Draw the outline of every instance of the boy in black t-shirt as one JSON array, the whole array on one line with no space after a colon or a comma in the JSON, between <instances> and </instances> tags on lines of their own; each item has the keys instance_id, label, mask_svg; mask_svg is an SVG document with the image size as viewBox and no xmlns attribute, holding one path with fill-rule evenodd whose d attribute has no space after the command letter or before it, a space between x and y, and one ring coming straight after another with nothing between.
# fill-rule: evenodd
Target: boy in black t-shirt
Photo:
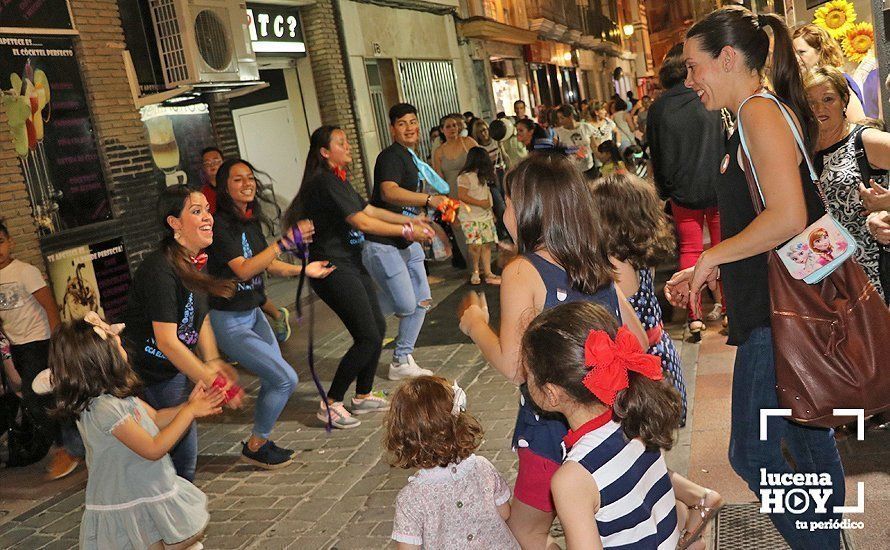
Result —
<instances>
[{"instance_id":1,"label":"boy in black t-shirt","mask_svg":"<svg viewBox=\"0 0 890 550\"><path fill-rule=\"evenodd\" d=\"M412 353L426 314L432 303L430 290L424 266L424 253L421 245L399 238L366 235L362 256L364 265L381 290L381 303L387 304L400 320L393 359L390 364L389 379L394 380L432 374L429 370L420 368L414 360ZM371 205L414 217L425 207L438 207L445 198L420 192L421 186L417 161L409 150L417 145L420 135L416 107L404 103L393 106L389 111L390 127L394 142L378 155L375 166Z\"/></svg>"}]
</instances>

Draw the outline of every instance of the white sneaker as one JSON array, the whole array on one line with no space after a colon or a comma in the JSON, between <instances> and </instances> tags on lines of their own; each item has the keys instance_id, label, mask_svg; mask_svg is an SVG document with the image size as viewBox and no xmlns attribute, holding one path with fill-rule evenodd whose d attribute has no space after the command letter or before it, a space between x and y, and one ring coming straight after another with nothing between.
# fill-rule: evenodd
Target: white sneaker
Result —
<instances>
[{"instance_id":1,"label":"white sneaker","mask_svg":"<svg viewBox=\"0 0 890 550\"><path fill-rule=\"evenodd\" d=\"M342 402L335 402L330 405L331 424L334 428L343 429L348 429L358 427L362 422L356 418L346 410ZM320 408L316 415L318 419L327 424L328 418L327 409L324 404L320 404Z\"/></svg>"},{"instance_id":2,"label":"white sneaker","mask_svg":"<svg viewBox=\"0 0 890 550\"><path fill-rule=\"evenodd\" d=\"M422 371L423 375L433 375L433 371L428 369L424 369L420 367L416 362L412 354L408 354L407 357L408 363L413 366L413 367Z\"/></svg>"},{"instance_id":3,"label":"white sneaker","mask_svg":"<svg viewBox=\"0 0 890 550\"><path fill-rule=\"evenodd\" d=\"M388 379L395 381L422 376L426 376L434 374L431 370L420 368L414 360L412 355L408 354L407 357L407 363L391 362L389 368Z\"/></svg>"}]
</instances>

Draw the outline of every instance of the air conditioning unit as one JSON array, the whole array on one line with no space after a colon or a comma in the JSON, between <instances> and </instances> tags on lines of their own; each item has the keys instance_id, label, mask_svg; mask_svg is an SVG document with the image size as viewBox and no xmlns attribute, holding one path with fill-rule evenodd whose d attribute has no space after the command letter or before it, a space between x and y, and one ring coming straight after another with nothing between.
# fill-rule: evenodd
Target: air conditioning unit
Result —
<instances>
[{"instance_id":1,"label":"air conditioning unit","mask_svg":"<svg viewBox=\"0 0 890 550\"><path fill-rule=\"evenodd\" d=\"M148 0L165 84L168 88L185 85L255 81L259 79L258 65L251 44L245 3L234 0Z\"/></svg>"}]
</instances>

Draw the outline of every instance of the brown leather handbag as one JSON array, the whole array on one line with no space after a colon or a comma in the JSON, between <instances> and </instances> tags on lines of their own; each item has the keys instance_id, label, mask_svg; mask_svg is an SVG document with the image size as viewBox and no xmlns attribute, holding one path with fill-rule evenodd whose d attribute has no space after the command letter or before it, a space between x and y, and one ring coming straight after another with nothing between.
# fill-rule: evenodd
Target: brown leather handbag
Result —
<instances>
[{"instance_id":1,"label":"brown leather handbag","mask_svg":"<svg viewBox=\"0 0 890 550\"><path fill-rule=\"evenodd\" d=\"M792 409L792 419L802 424L825 427L833 427L849 422L852 418L833 415L833 409L864 409L865 417L890 409L890 311L858 263L850 257L819 283L810 284L792 277L775 250L768 252L768 270L771 304L771 322L779 407ZM747 155L741 154L755 212L759 215L764 206Z\"/></svg>"}]
</instances>

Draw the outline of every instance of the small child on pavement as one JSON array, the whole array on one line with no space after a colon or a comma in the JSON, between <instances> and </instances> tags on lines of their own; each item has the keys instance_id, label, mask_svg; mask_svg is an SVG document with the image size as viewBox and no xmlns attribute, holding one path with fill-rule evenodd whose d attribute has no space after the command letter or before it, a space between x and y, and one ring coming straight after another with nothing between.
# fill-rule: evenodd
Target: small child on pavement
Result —
<instances>
[{"instance_id":1,"label":"small child on pavement","mask_svg":"<svg viewBox=\"0 0 890 550\"><path fill-rule=\"evenodd\" d=\"M519 545L506 525L510 512L510 490L508 484L488 460L473 453L481 443L483 432L477 420L466 412L466 394L456 383L449 385L442 377L422 376L405 382L393 395L385 424L385 447L391 455L391 465L404 469L421 468L398 494L392 536L399 550L460 548L499 549L518 549Z\"/></svg>"}]
</instances>

